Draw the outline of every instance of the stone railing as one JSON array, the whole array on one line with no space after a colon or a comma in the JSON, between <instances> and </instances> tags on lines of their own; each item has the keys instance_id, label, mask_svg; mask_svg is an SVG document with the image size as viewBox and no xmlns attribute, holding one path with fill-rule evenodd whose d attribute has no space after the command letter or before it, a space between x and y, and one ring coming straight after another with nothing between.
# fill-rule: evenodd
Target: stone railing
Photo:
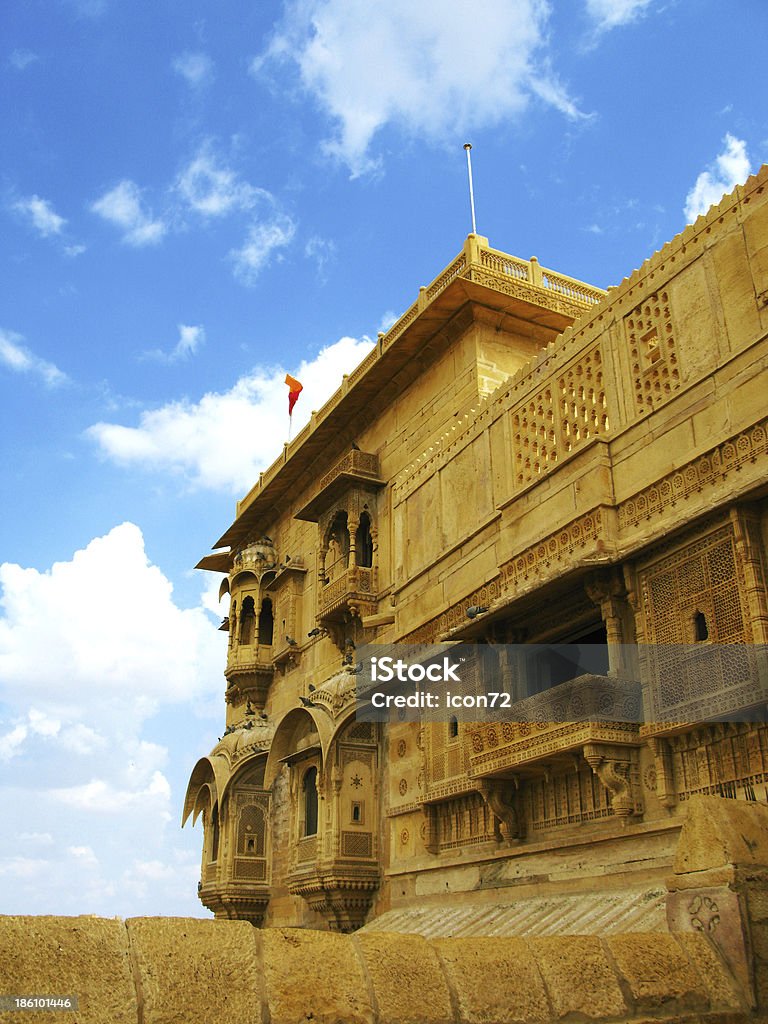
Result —
<instances>
[{"instance_id":1,"label":"stone railing","mask_svg":"<svg viewBox=\"0 0 768 1024\"><path fill-rule=\"evenodd\" d=\"M371 568L352 566L347 569L337 578L323 587L319 596L319 617L323 616L334 610L342 604L362 600L366 602L375 601L378 589L378 571L376 567Z\"/></svg>"}]
</instances>

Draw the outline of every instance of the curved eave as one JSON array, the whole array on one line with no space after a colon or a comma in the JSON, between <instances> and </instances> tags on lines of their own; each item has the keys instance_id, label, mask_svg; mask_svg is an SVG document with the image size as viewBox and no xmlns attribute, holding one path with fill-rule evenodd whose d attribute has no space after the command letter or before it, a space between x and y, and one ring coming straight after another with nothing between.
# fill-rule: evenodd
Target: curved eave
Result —
<instances>
[{"instance_id":1,"label":"curved eave","mask_svg":"<svg viewBox=\"0 0 768 1024\"><path fill-rule=\"evenodd\" d=\"M204 557L196 564L195 568L211 571L229 573L232 563L232 551L226 551L223 552L217 551Z\"/></svg>"},{"instance_id":2,"label":"curved eave","mask_svg":"<svg viewBox=\"0 0 768 1024\"><path fill-rule=\"evenodd\" d=\"M268 756L268 751L264 749L254 747L253 752L243 757L237 764L237 769L230 774L224 785L220 794L220 801L222 804L230 788L236 783L238 778L257 760Z\"/></svg>"},{"instance_id":3,"label":"curved eave","mask_svg":"<svg viewBox=\"0 0 768 1024\"><path fill-rule=\"evenodd\" d=\"M324 766L334 729L333 723L325 713L319 709L302 707L294 708L287 712L276 727L266 764L264 780L264 789L270 788L275 779L281 763L288 757L301 753L290 749L288 744L302 720L308 719L319 738L321 771Z\"/></svg>"},{"instance_id":4,"label":"curved eave","mask_svg":"<svg viewBox=\"0 0 768 1024\"><path fill-rule=\"evenodd\" d=\"M191 773L184 800L181 825L184 826L190 815L194 814L193 825L199 813L195 811L199 791L206 785L211 791L211 811L220 801L220 796L223 792L230 774L228 759L222 755L212 757L203 757L196 764Z\"/></svg>"}]
</instances>

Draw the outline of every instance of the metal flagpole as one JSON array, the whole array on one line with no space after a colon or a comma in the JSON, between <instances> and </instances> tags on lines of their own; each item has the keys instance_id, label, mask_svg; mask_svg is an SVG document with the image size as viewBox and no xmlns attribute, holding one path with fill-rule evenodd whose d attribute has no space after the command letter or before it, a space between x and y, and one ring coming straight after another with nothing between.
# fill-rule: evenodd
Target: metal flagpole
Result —
<instances>
[{"instance_id":1,"label":"metal flagpole","mask_svg":"<svg viewBox=\"0 0 768 1024\"><path fill-rule=\"evenodd\" d=\"M471 153L472 145L469 143L465 143L464 147L467 157L467 161L469 185L470 200L472 223L472 233L476 235L476 224L474 198L471 159Z\"/></svg>"}]
</instances>

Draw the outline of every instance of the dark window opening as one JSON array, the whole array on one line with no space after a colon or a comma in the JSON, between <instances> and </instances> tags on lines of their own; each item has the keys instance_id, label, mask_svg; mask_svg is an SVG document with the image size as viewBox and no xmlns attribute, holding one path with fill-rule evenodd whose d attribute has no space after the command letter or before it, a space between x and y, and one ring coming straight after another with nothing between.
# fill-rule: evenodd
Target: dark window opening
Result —
<instances>
[{"instance_id":1,"label":"dark window opening","mask_svg":"<svg viewBox=\"0 0 768 1024\"><path fill-rule=\"evenodd\" d=\"M243 600L240 619L240 633L239 637L240 643L245 645L252 644L254 639L255 625L255 610L253 597L249 596Z\"/></svg>"},{"instance_id":2,"label":"dark window opening","mask_svg":"<svg viewBox=\"0 0 768 1024\"><path fill-rule=\"evenodd\" d=\"M450 739L454 739L458 737L459 733L459 727L457 718L454 716L449 720L448 734Z\"/></svg>"},{"instance_id":3,"label":"dark window opening","mask_svg":"<svg viewBox=\"0 0 768 1024\"><path fill-rule=\"evenodd\" d=\"M357 802L353 802L352 807L352 823L361 823L362 817L362 811L361 804Z\"/></svg>"},{"instance_id":4,"label":"dark window opening","mask_svg":"<svg viewBox=\"0 0 768 1024\"><path fill-rule=\"evenodd\" d=\"M571 640L544 645L536 645L537 649L526 660L526 675L528 696L539 693L584 675L607 675L609 671L609 663L606 627L602 625Z\"/></svg>"},{"instance_id":5,"label":"dark window opening","mask_svg":"<svg viewBox=\"0 0 768 1024\"><path fill-rule=\"evenodd\" d=\"M697 611L693 617L694 631L694 638L696 642L706 641L709 637L709 631L705 615L701 611Z\"/></svg>"},{"instance_id":6,"label":"dark window opening","mask_svg":"<svg viewBox=\"0 0 768 1024\"><path fill-rule=\"evenodd\" d=\"M356 532L356 553L357 565L361 567L371 567L373 563L373 541L371 533L371 522L368 513L364 512L361 516L359 525Z\"/></svg>"},{"instance_id":7,"label":"dark window opening","mask_svg":"<svg viewBox=\"0 0 768 1024\"><path fill-rule=\"evenodd\" d=\"M317 835L318 825L318 804L317 781L317 767L310 767L305 774L303 780L304 808L304 836Z\"/></svg>"},{"instance_id":8,"label":"dark window opening","mask_svg":"<svg viewBox=\"0 0 768 1024\"><path fill-rule=\"evenodd\" d=\"M259 615L258 628L258 644L271 645L273 641L273 633L274 623L272 601L267 597L263 599Z\"/></svg>"}]
</instances>

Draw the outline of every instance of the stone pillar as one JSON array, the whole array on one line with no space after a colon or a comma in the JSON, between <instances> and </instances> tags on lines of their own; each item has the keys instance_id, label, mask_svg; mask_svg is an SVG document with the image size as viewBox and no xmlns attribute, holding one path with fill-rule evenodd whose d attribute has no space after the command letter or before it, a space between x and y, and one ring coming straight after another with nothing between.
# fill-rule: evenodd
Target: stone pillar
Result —
<instances>
[{"instance_id":1,"label":"stone pillar","mask_svg":"<svg viewBox=\"0 0 768 1024\"><path fill-rule=\"evenodd\" d=\"M706 936L717 949L752 1001L762 1012L768 1009L768 805L707 796L694 796L688 803L688 814L682 830L673 866L673 874L668 880L667 917L672 932L698 931Z\"/></svg>"}]
</instances>

